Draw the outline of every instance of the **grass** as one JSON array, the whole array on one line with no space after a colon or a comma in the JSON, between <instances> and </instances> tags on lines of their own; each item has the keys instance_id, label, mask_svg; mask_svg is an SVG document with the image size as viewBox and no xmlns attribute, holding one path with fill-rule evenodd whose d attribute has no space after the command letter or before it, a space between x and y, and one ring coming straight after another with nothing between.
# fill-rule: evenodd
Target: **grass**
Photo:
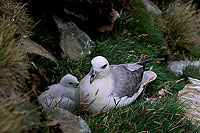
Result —
<instances>
[{"instance_id":1,"label":"grass","mask_svg":"<svg viewBox=\"0 0 200 133\"><path fill-rule=\"evenodd\" d=\"M129 107L125 107L118 109L111 110L107 112L99 114L87 115L84 116L84 118L88 123L90 127L93 132L103 131L104 132L140 132L144 131L155 132L187 132L194 131L195 133L196 129L195 126L191 125L191 123L184 118L183 104L178 103L177 96L172 96L174 97L165 97L161 99L157 102L153 104L151 104L142 100L137 101Z\"/></svg>"},{"instance_id":2,"label":"grass","mask_svg":"<svg viewBox=\"0 0 200 133\"><path fill-rule=\"evenodd\" d=\"M174 59L181 58L182 59L190 57L195 57L199 58L200 56L199 52L200 48L200 32L199 25L200 27L199 19L200 21L199 14L196 10L195 6L192 5L191 2L185 2L178 0L173 1L175 2L170 3L169 7L164 11L164 15L163 16L164 20L159 23L163 26L161 26L161 30L165 35L166 38L168 42L167 52L170 58L170 59Z\"/></svg>"},{"instance_id":3,"label":"grass","mask_svg":"<svg viewBox=\"0 0 200 133\"><path fill-rule=\"evenodd\" d=\"M1 91L0 95L2 96L2 95L6 96L15 89L16 89L20 90L25 83L25 79L29 77L28 76L27 63L25 62L26 58L23 51L20 50L20 45L18 42L21 38L26 37L31 34L32 20L29 16L28 17L27 11L21 3L19 3L14 0L1 0L0 3L1 7L0 8L0 56L1 54L0 61L0 86Z\"/></svg>"},{"instance_id":4,"label":"grass","mask_svg":"<svg viewBox=\"0 0 200 133\"><path fill-rule=\"evenodd\" d=\"M10 23L15 31L15 38L21 39L19 38L24 37L26 37L30 35L31 35L31 30L33 26L33 22L32 20L27 13L27 9L23 7L26 6L20 3L21 2L16 2L16 0L1 0L0 3L1 7L0 8L0 21L2 21L2 22L6 20Z\"/></svg>"},{"instance_id":5,"label":"grass","mask_svg":"<svg viewBox=\"0 0 200 133\"><path fill-rule=\"evenodd\" d=\"M19 46L15 46L17 45L15 38L14 40L15 30L15 28L9 25L11 24L6 20L4 22L0 22L0 56L1 54L0 61L0 86L0 91L1 91L0 95L3 96L3 95L6 96L10 93L15 89L18 89L22 87L26 78L28 78L27 63L26 65L25 58L26 58L22 51L21 51Z\"/></svg>"},{"instance_id":6,"label":"grass","mask_svg":"<svg viewBox=\"0 0 200 133\"><path fill-rule=\"evenodd\" d=\"M200 67L195 66L191 65L188 66L187 65L183 71L182 77L186 78L190 77L200 79Z\"/></svg>"},{"instance_id":7,"label":"grass","mask_svg":"<svg viewBox=\"0 0 200 133\"><path fill-rule=\"evenodd\" d=\"M30 28L33 26L30 24L31 20L26 13L26 10L23 5L13 0L1 0L0 3L0 63L0 132L2 133L25 132L29 132L36 131L39 129L41 114L38 110L38 107L33 103L31 103L29 97L25 94L23 94L23 90L26 86L25 84L25 80L28 79L29 75L27 68L28 68L26 55L21 49L19 42L18 42L21 38L26 37L31 34ZM26 97L21 96L26 95Z\"/></svg>"},{"instance_id":8,"label":"grass","mask_svg":"<svg viewBox=\"0 0 200 133\"><path fill-rule=\"evenodd\" d=\"M153 0L151 1L159 7L159 9L164 10L168 7L170 3L174 2L176 0Z\"/></svg>"},{"instance_id":9,"label":"grass","mask_svg":"<svg viewBox=\"0 0 200 133\"><path fill-rule=\"evenodd\" d=\"M1 99L0 106L0 131L1 133L24 132L29 132L38 130L41 125L40 125L41 123L39 118L42 117L39 115L41 115L39 111L37 106L29 102L24 98L18 97L20 98L17 98L9 100L8 99L4 100Z\"/></svg>"}]
</instances>

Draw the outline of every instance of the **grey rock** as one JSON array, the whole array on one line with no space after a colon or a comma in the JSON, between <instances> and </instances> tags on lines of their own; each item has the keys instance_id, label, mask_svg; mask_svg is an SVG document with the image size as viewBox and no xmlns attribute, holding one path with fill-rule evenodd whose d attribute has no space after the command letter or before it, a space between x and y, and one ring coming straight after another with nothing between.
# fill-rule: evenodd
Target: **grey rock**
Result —
<instances>
[{"instance_id":1,"label":"grey rock","mask_svg":"<svg viewBox=\"0 0 200 133\"><path fill-rule=\"evenodd\" d=\"M59 125L59 127L63 133L91 133L91 129L90 131L89 127L85 121L80 117L76 116L70 112L66 110L59 108L55 107L57 108L53 108L48 111L49 116L51 120L52 120Z\"/></svg>"},{"instance_id":2,"label":"grey rock","mask_svg":"<svg viewBox=\"0 0 200 133\"><path fill-rule=\"evenodd\" d=\"M20 40L20 42L22 45L22 47L21 47L24 52L27 53L36 54L46 58L47 59L48 59L56 63L57 63L55 58L54 58L52 54L51 54L45 49L40 45L33 41L28 38L22 38L24 39Z\"/></svg>"},{"instance_id":3,"label":"grey rock","mask_svg":"<svg viewBox=\"0 0 200 133\"><path fill-rule=\"evenodd\" d=\"M143 4L146 6L147 10L155 14L160 15L162 12L152 1L148 0L142 0Z\"/></svg>"},{"instance_id":4,"label":"grey rock","mask_svg":"<svg viewBox=\"0 0 200 133\"><path fill-rule=\"evenodd\" d=\"M116 19L120 17L119 13L115 10L113 8L111 13L110 11L110 15L109 13L108 18L110 22L110 24L102 25L102 26L97 28L97 31L100 32L107 32L112 30L114 25L114 23L116 20Z\"/></svg>"},{"instance_id":5,"label":"grey rock","mask_svg":"<svg viewBox=\"0 0 200 133\"><path fill-rule=\"evenodd\" d=\"M70 17L70 19L74 22L86 32L90 35L92 36L94 36L90 34L95 34L95 32L106 32L112 30L115 21L119 16L118 12L113 9L113 5L111 0L69 0L65 0L64 5L64 11L65 15Z\"/></svg>"},{"instance_id":6,"label":"grey rock","mask_svg":"<svg viewBox=\"0 0 200 133\"><path fill-rule=\"evenodd\" d=\"M186 69L184 68L190 65L198 67L200 66L200 61L191 61L187 60L185 61L176 61L170 62L168 66L171 71L175 72L176 75L182 75L183 74L183 70Z\"/></svg>"},{"instance_id":7,"label":"grey rock","mask_svg":"<svg viewBox=\"0 0 200 133\"><path fill-rule=\"evenodd\" d=\"M89 36L78 28L73 22L69 22L67 23L63 21L59 18L56 16L54 16L54 19L57 24L58 27L61 33L60 40L60 45L63 52L63 56L65 57L67 56L71 58L71 59L75 59L84 57L89 54L91 54L92 50L95 48L95 44L94 41L91 40Z\"/></svg>"},{"instance_id":8,"label":"grey rock","mask_svg":"<svg viewBox=\"0 0 200 133\"><path fill-rule=\"evenodd\" d=\"M198 123L199 126L200 124L200 94L200 80L192 78L189 77L189 80L190 84L188 84L182 89L184 90L179 91L179 99L184 102L185 106L186 114L185 114L190 121L191 119L193 123Z\"/></svg>"}]
</instances>

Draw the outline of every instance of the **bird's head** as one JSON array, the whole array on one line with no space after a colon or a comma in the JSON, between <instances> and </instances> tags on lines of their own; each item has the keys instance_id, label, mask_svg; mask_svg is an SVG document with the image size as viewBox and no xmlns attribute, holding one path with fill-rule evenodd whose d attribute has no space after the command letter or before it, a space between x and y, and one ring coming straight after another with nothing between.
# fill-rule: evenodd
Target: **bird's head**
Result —
<instances>
[{"instance_id":1,"label":"bird's head","mask_svg":"<svg viewBox=\"0 0 200 133\"><path fill-rule=\"evenodd\" d=\"M105 77L108 76L110 70L109 65L109 63L106 58L101 56L96 56L98 57L93 58L91 62L92 66L90 72L91 76L90 79L90 84L92 84L92 82L96 79L100 79Z\"/></svg>"},{"instance_id":2,"label":"bird's head","mask_svg":"<svg viewBox=\"0 0 200 133\"><path fill-rule=\"evenodd\" d=\"M60 84L66 87L73 87L77 88L79 84L79 83L78 79L74 76L70 74L65 75L60 81Z\"/></svg>"}]
</instances>

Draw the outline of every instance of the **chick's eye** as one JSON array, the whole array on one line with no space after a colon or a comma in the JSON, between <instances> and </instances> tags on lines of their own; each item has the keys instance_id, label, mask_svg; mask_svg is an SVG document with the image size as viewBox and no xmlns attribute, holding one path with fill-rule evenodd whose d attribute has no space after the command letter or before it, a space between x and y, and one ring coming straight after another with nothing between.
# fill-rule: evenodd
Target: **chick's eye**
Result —
<instances>
[{"instance_id":1,"label":"chick's eye","mask_svg":"<svg viewBox=\"0 0 200 133\"><path fill-rule=\"evenodd\" d=\"M101 67L103 69L105 69L107 66L107 64L106 64Z\"/></svg>"}]
</instances>

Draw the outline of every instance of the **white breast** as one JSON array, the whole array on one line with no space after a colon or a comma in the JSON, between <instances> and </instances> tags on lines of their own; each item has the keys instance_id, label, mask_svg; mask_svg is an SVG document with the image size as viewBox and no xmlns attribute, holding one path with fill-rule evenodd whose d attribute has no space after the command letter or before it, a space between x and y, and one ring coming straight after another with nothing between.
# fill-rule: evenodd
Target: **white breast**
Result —
<instances>
[{"instance_id":1,"label":"white breast","mask_svg":"<svg viewBox=\"0 0 200 133\"><path fill-rule=\"evenodd\" d=\"M112 82L110 78L110 77L100 79L96 79L91 85L90 82L90 75L88 74L81 80L80 85L80 98L82 102L86 102L88 104L92 103L88 108L90 111L95 112L97 112L94 110L101 110L104 106L108 105L110 99L109 98L110 95L113 89L112 86Z\"/></svg>"}]
</instances>

